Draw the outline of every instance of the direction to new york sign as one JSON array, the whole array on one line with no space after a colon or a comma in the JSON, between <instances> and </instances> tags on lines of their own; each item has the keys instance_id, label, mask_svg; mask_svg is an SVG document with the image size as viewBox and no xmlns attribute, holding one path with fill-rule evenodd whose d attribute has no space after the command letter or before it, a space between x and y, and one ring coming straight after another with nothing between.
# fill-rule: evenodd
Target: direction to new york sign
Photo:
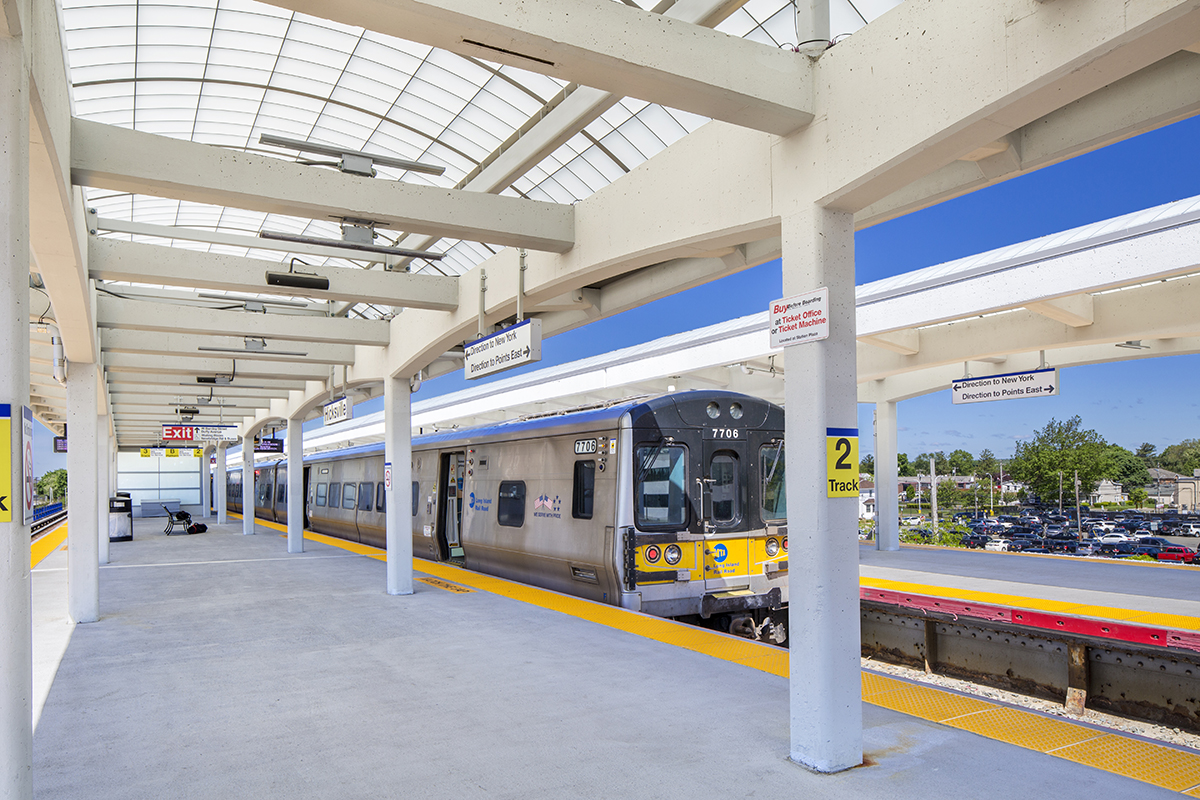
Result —
<instances>
[{"instance_id":1,"label":"direction to new york sign","mask_svg":"<svg viewBox=\"0 0 1200 800\"><path fill-rule=\"evenodd\" d=\"M952 382L952 396L954 404L964 404L1026 398L1055 396L1059 395L1059 378L1057 369L1042 369L976 378L956 380Z\"/></svg>"}]
</instances>

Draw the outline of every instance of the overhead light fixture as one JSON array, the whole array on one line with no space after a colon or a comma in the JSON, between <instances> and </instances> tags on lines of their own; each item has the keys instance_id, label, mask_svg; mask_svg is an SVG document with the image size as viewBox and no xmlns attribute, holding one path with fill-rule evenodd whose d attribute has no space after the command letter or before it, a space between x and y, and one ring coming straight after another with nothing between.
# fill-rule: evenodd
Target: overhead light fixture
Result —
<instances>
[{"instance_id":1,"label":"overhead light fixture","mask_svg":"<svg viewBox=\"0 0 1200 800\"><path fill-rule=\"evenodd\" d=\"M1143 345L1141 340L1130 340L1115 345L1116 347L1129 349L1142 350L1150 349L1149 345Z\"/></svg>"},{"instance_id":2,"label":"overhead light fixture","mask_svg":"<svg viewBox=\"0 0 1200 800\"><path fill-rule=\"evenodd\" d=\"M375 176L373 164L392 167L409 171L439 176L445 172L445 167L417 162L340 147L292 139L265 133L260 135L260 143L266 145L280 147L342 159L341 163L337 165L342 171L369 176Z\"/></svg>"},{"instance_id":3,"label":"overhead light fixture","mask_svg":"<svg viewBox=\"0 0 1200 800\"><path fill-rule=\"evenodd\" d=\"M413 258L436 261L443 259L443 254L427 251L419 251L360 243L356 242L295 235L264 230L259 232L259 238L277 241L283 241L301 244L322 246L409 258Z\"/></svg>"}]
</instances>

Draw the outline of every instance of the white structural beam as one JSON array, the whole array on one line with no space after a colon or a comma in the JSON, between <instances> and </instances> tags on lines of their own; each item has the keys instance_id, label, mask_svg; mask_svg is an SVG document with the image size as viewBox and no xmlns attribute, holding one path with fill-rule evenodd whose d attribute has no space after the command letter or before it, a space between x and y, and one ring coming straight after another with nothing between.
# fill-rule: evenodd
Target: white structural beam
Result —
<instances>
[{"instance_id":1,"label":"white structural beam","mask_svg":"<svg viewBox=\"0 0 1200 800\"><path fill-rule=\"evenodd\" d=\"M388 377L384 383L385 455L386 468L391 470L391 489L386 492L386 540L387 552L386 575L386 590L389 595L413 595L413 555L410 522L413 513L411 483L411 432L412 428L410 383L408 378Z\"/></svg>"},{"instance_id":2,"label":"white structural beam","mask_svg":"<svg viewBox=\"0 0 1200 800\"><path fill-rule=\"evenodd\" d=\"M177 376L229 376L236 372L234 386L261 383L263 379L278 379L295 381L326 380L329 376L329 368L323 365L304 366L290 362L275 362L243 358L233 355L203 359L164 359L159 356L112 353L104 355L104 364L109 373L145 373L165 379L174 375L176 380L183 380ZM207 384L195 384L199 387L209 388ZM233 363L236 359L236 370Z\"/></svg>"},{"instance_id":3,"label":"white structural beam","mask_svg":"<svg viewBox=\"0 0 1200 800\"><path fill-rule=\"evenodd\" d=\"M71 502L68 507L68 610L70 619L77 623L97 622L99 618L99 579L96 463L98 459L96 390L99 374L98 365L75 363L68 374L68 420L71 445L68 452L67 467Z\"/></svg>"},{"instance_id":4,"label":"white structural beam","mask_svg":"<svg viewBox=\"0 0 1200 800\"><path fill-rule=\"evenodd\" d=\"M227 443L221 442L216 445L216 462L214 476L216 519L218 525L227 524L228 518L227 494L228 484L227 455Z\"/></svg>"},{"instance_id":5,"label":"white structural beam","mask_svg":"<svg viewBox=\"0 0 1200 800\"><path fill-rule=\"evenodd\" d=\"M147 337L143 331L111 328L102 333L101 349L103 353L148 354L168 355L177 358L245 357L265 361L294 361L311 364L340 365L354 363L355 349L352 345L315 342L304 342L301 346L289 342L282 346L269 340L265 351L246 350L245 337L223 337L202 333L166 333ZM271 354L273 349L293 353L303 352L304 356ZM201 348L224 348L227 352L216 352ZM291 319L308 319L303 317L295 317Z\"/></svg>"},{"instance_id":6,"label":"white structural beam","mask_svg":"<svg viewBox=\"0 0 1200 800\"><path fill-rule=\"evenodd\" d=\"M918 179L856 213L856 225L862 229L1017 176L1194 115L1200 110L1200 55L1182 51L1093 92L1011 132L1002 141L1009 146L988 158L969 160L964 157Z\"/></svg>"},{"instance_id":7,"label":"white structural beam","mask_svg":"<svg viewBox=\"0 0 1200 800\"><path fill-rule=\"evenodd\" d=\"M1092 294L1081 293L1076 295L1031 303L1025 306L1030 310L1049 318L1073 327L1082 327L1093 324L1094 318L1094 307Z\"/></svg>"},{"instance_id":8,"label":"white structural beam","mask_svg":"<svg viewBox=\"0 0 1200 800\"><path fill-rule=\"evenodd\" d=\"M895 489L898 485L898 432L897 403L893 400L881 400L875 404L875 419L874 444L876 499L876 549L894 552L900 550L899 527L899 509L897 493Z\"/></svg>"},{"instance_id":9,"label":"white structural beam","mask_svg":"<svg viewBox=\"0 0 1200 800\"><path fill-rule=\"evenodd\" d=\"M388 345L388 327L384 321L228 311L124 299L113 297L100 297L97 301L97 323L100 328L141 331L193 333L203 329L208 335L263 338L291 342L324 342L349 345L364 344L383 346ZM289 346L286 350L303 351L303 346ZM245 358L255 358L254 352L246 351ZM239 353L227 357L242 357Z\"/></svg>"},{"instance_id":10,"label":"white structural beam","mask_svg":"<svg viewBox=\"0 0 1200 800\"><path fill-rule=\"evenodd\" d=\"M256 477L255 472L255 459L252 435L243 435L241 442L242 466L242 509L243 535L254 535Z\"/></svg>"},{"instance_id":11,"label":"white structural beam","mask_svg":"<svg viewBox=\"0 0 1200 800\"><path fill-rule=\"evenodd\" d=\"M263 156L149 134L75 118L73 122L71 180L80 185L314 219L347 218L374 220L380 227L560 253L573 246L574 236L571 206L343 174Z\"/></svg>"},{"instance_id":12,"label":"white structural beam","mask_svg":"<svg viewBox=\"0 0 1200 800\"><path fill-rule=\"evenodd\" d=\"M303 527L304 515L303 447L303 420L292 418L287 421L285 450L287 461L287 553L302 553L304 549Z\"/></svg>"},{"instance_id":13,"label":"white structural beam","mask_svg":"<svg viewBox=\"0 0 1200 800\"><path fill-rule=\"evenodd\" d=\"M1174 54L1200 39L1200 4L1193 0L1130 4L1126 0L1033 4L1011 0L949 0L935 4L904 2L821 56L817 73L819 130L806 131L825 146L821 173L827 187L821 202L854 212L1060 108ZM881 111L877 103L863 103L863 97L881 98L894 112ZM887 64L887 69L863 69L866 63Z\"/></svg>"},{"instance_id":14,"label":"white structural beam","mask_svg":"<svg viewBox=\"0 0 1200 800\"><path fill-rule=\"evenodd\" d=\"M113 367L109 380L110 390L116 392L138 391L147 386L147 391L155 393L178 391L186 394L203 392L206 396L212 392L217 399L224 393L234 396L250 396L247 392L267 391L273 394L305 389L307 385L306 378L299 376L276 376L259 378L252 382L239 380L231 384L206 384L198 383L192 370L185 370L184 374L193 377L182 377L178 372L166 373L139 371L123 371L118 367ZM225 364L218 371L228 376L231 364ZM321 371L323 381L328 378L329 372L327 368ZM104 358L113 361L123 357L115 354Z\"/></svg>"},{"instance_id":15,"label":"white structural beam","mask_svg":"<svg viewBox=\"0 0 1200 800\"><path fill-rule=\"evenodd\" d=\"M266 260L196 252L192 250L88 237L88 274L94 279L249 293L278 293L322 300L364 301L391 306L451 310L458 301L457 279L444 276L332 267L300 266L299 271L318 274L329 279L330 290L284 288L266 285L265 272L289 271L283 264ZM354 257L353 251L343 251L339 258Z\"/></svg>"},{"instance_id":16,"label":"white structural beam","mask_svg":"<svg viewBox=\"0 0 1200 800\"><path fill-rule=\"evenodd\" d=\"M331 5L314 0L281 0L282 7L439 47L466 56L510 65L608 91L783 135L808 123L813 117L811 62L804 56L622 4L584 0L492 0L483 4L469 0L366 0Z\"/></svg>"}]
</instances>

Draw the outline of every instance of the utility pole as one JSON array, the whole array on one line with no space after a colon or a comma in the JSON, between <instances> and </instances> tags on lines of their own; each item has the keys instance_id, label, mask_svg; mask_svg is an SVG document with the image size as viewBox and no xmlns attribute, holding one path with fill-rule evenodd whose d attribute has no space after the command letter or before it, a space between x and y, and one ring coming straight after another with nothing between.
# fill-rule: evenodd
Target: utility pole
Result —
<instances>
[{"instance_id":1,"label":"utility pole","mask_svg":"<svg viewBox=\"0 0 1200 800\"><path fill-rule=\"evenodd\" d=\"M1059 515L1062 516L1062 501L1063 479L1063 473L1060 469L1059 473Z\"/></svg>"},{"instance_id":2,"label":"utility pole","mask_svg":"<svg viewBox=\"0 0 1200 800\"><path fill-rule=\"evenodd\" d=\"M1079 486L1078 471L1075 469L1074 474L1075 500L1076 512L1077 535L1082 536L1079 495Z\"/></svg>"},{"instance_id":3,"label":"utility pole","mask_svg":"<svg viewBox=\"0 0 1200 800\"><path fill-rule=\"evenodd\" d=\"M936 535L938 524L938 516L936 468L934 459L932 455L929 460L931 471L931 517L934 530Z\"/></svg>"}]
</instances>

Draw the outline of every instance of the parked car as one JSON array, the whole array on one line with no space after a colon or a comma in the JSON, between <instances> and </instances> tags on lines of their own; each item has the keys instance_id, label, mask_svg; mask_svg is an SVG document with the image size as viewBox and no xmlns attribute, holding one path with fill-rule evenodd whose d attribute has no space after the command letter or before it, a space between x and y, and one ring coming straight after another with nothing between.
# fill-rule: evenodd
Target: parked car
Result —
<instances>
[{"instance_id":1,"label":"parked car","mask_svg":"<svg viewBox=\"0 0 1200 800\"><path fill-rule=\"evenodd\" d=\"M1190 564L1196 563L1198 552L1181 545L1168 545L1162 547L1157 557L1159 561L1172 561Z\"/></svg>"},{"instance_id":2,"label":"parked car","mask_svg":"<svg viewBox=\"0 0 1200 800\"><path fill-rule=\"evenodd\" d=\"M1079 550L1079 543L1073 539L1061 538L1049 538L1045 540L1045 547L1049 552L1058 553L1076 554Z\"/></svg>"},{"instance_id":3,"label":"parked car","mask_svg":"<svg viewBox=\"0 0 1200 800\"><path fill-rule=\"evenodd\" d=\"M1157 559L1164 548L1156 545L1147 545L1139 543L1133 543L1134 545L1129 555L1134 556L1150 556Z\"/></svg>"},{"instance_id":4,"label":"parked car","mask_svg":"<svg viewBox=\"0 0 1200 800\"><path fill-rule=\"evenodd\" d=\"M1104 544L1109 544L1130 542L1134 538L1125 533L1114 531L1108 531L1098 536L1100 542Z\"/></svg>"},{"instance_id":5,"label":"parked car","mask_svg":"<svg viewBox=\"0 0 1200 800\"><path fill-rule=\"evenodd\" d=\"M1093 555L1112 557L1119 557L1133 554L1135 547L1134 543L1130 541L1119 541L1107 542L1101 539L1099 544L1093 548Z\"/></svg>"},{"instance_id":6,"label":"parked car","mask_svg":"<svg viewBox=\"0 0 1200 800\"><path fill-rule=\"evenodd\" d=\"M982 533L971 533L963 536L961 540L961 545L969 549L982 549L991 538L988 534Z\"/></svg>"},{"instance_id":7,"label":"parked car","mask_svg":"<svg viewBox=\"0 0 1200 800\"><path fill-rule=\"evenodd\" d=\"M1094 555L1096 549L1101 545L1095 538L1083 538L1078 543L1075 551L1077 555L1083 555L1087 556Z\"/></svg>"},{"instance_id":8,"label":"parked car","mask_svg":"<svg viewBox=\"0 0 1200 800\"><path fill-rule=\"evenodd\" d=\"M1010 548L1011 540L995 537L990 539L984 544L984 549L990 551L1007 552Z\"/></svg>"}]
</instances>

